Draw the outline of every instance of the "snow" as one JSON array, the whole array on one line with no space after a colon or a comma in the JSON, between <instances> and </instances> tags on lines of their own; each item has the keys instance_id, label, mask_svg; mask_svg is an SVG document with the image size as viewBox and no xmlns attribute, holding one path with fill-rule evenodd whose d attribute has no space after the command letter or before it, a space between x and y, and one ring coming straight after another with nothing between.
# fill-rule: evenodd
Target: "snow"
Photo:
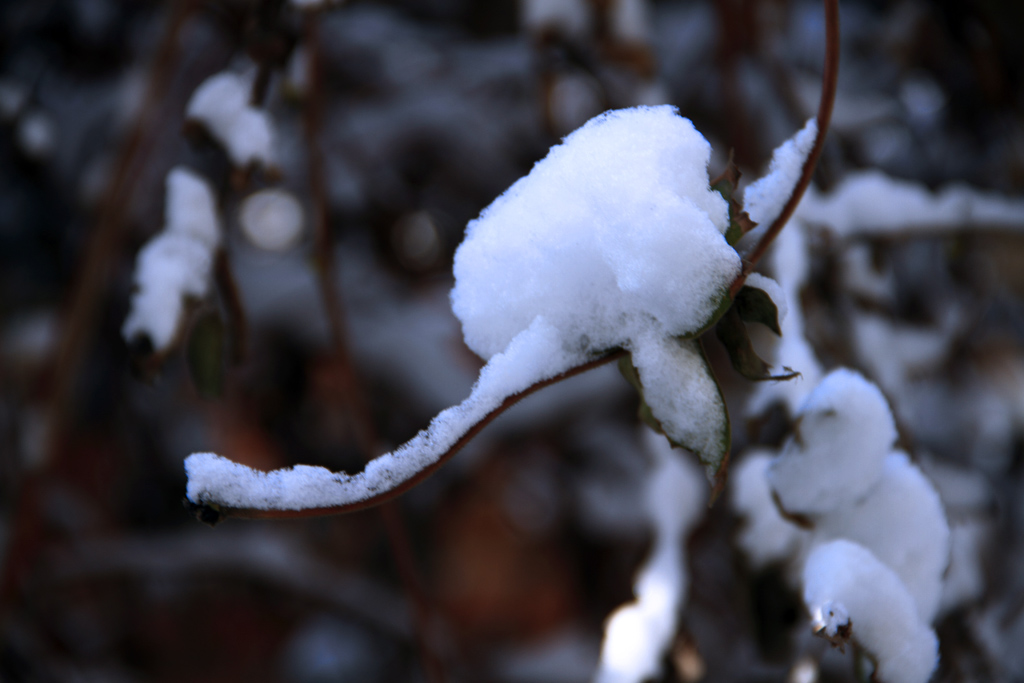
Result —
<instances>
[{"instance_id":1,"label":"snow","mask_svg":"<svg viewBox=\"0 0 1024 683\"><path fill-rule=\"evenodd\" d=\"M786 444L781 455L768 471L768 479L785 509L791 513L810 514L827 512L859 499L869 492L881 478L885 459L896 438L895 424L887 402L877 387L852 370L840 367L825 377L808 397L802 409L794 436Z\"/></svg>"},{"instance_id":2,"label":"snow","mask_svg":"<svg viewBox=\"0 0 1024 683\"><path fill-rule=\"evenodd\" d=\"M743 193L744 208L752 220L762 226L769 226L781 213L801 175L803 166L813 146L817 133L817 123L815 118L811 118L799 132L774 150L767 174L750 184Z\"/></svg>"},{"instance_id":3,"label":"snow","mask_svg":"<svg viewBox=\"0 0 1024 683\"><path fill-rule=\"evenodd\" d=\"M673 433L692 437L697 446L718 445L724 431L724 407L695 342L678 343L670 337L695 333L708 323L740 269L739 257L724 239L728 212L724 199L708 186L709 143L674 108L662 105L609 112L594 119L568 137L468 225L466 238L455 254L452 308L462 323L467 346L488 360L467 400L440 413L427 428L403 446L370 462L362 473L351 475L305 466L268 473L257 472L210 454L195 454L186 461L191 501L260 509L298 509L341 505L368 499L376 493L394 488L437 461L473 426L510 396L614 348L627 348L637 355L641 381L650 383L649 406ZM693 387L672 386L666 377Z\"/></svg>"},{"instance_id":4,"label":"snow","mask_svg":"<svg viewBox=\"0 0 1024 683\"><path fill-rule=\"evenodd\" d=\"M294 510L345 505L368 499L377 493L395 488L435 462L459 440L467 431L500 405L504 399L560 372L570 362L561 349L554 329L539 317L533 325L514 340L506 351L494 357L483 369L469 397L459 405L442 411L428 427L402 446L369 462L363 472L353 475L332 472L326 468L303 465L266 472L255 470L212 453L196 453L186 458L187 496L193 503L212 503L229 507L260 509Z\"/></svg>"},{"instance_id":5,"label":"snow","mask_svg":"<svg viewBox=\"0 0 1024 683\"><path fill-rule=\"evenodd\" d=\"M949 355L955 340L951 331L893 322L875 313L867 312L854 312L850 317L854 346L863 365L891 395L899 395L908 379L938 367Z\"/></svg>"},{"instance_id":6,"label":"snow","mask_svg":"<svg viewBox=\"0 0 1024 683\"><path fill-rule=\"evenodd\" d=\"M586 354L622 346L645 331L678 336L700 330L718 306L724 291L739 272L740 258L724 240L728 210L724 199L709 188L707 173L710 146L689 121L678 116L671 106L616 110L597 117L572 134L468 225L466 239L455 254L452 307L463 326L467 346L486 359L501 350L539 314L557 328L567 348Z\"/></svg>"},{"instance_id":7,"label":"snow","mask_svg":"<svg viewBox=\"0 0 1024 683\"><path fill-rule=\"evenodd\" d=\"M809 540L810 534L783 518L772 498L772 492L765 475L775 455L768 451L756 450L747 453L734 468L730 478L732 508L744 519L735 540L756 570L776 562L783 562L798 554L801 546Z\"/></svg>"},{"instance_id":8,"label":"snow","mask_svg":"<svg viewBox=\"0 0 1024 683\"><path fill-rule=\"evenodd\" d=\"M126 342L144 334L152 343L155 352L166 350L172 343L181 324L186 296L202 299L207 294L215 250L220 242L221 231L213 190L203 178L183 167L176 167L169 172L166 183L165 228L142 247L137 257L134 277L135 291L132 296L130 310L121 330Z\"/></svg>"},{"instance_id":9,"label":"snow","mask_svg":"<svg viewBox=\"0 0 1024 683\"><path fill-rule=\"evenodd\" d=\"M635 600L618 608L608 619L598 669L594 677L595 683L639 683L655 676L661 671L661 661L676 632L678 614L687 591L688 583L683 546L686 536L701 518L706 498L706 486L697 468L680 451L673 451L664 437L646 429L644 433L645 449L654 460L646 485L647 510L654 533L653 547L634 583Z\"/></svg>"},{"instance_id":10,"label":"snow","mask_svg":"<svg viewBox=\"0 0 1024 683\"><path fill-rule=\"evenodd\" d=\"M911 463L905 453L894 452L886 458L881 479L868 495L849 506L842 507L815 519L814 542L819 544L824 540L842 538L857 542L867 548L881 561L896 572L914 599L922 622L931 623L937 613L942 592L943 578L950 556L950 530L937 492L917 466Z\"/></svg>"},{"instance_id":11,"label":"snow","mask_svg":"<svg viewBox=\"0 0 1024 683\"><path fill-rule=\"evenodd\" d=\"M897 575L864 547L848 540L836 540L819 546L811 552L804 569L804 603L818 626L835 631L845 615L852 627L852 636L878 661L877 678L888 683L926 683L938 662L938 643L934 632L921 620L912 597Z\"/></svg>"},{"instance_id":12,"label":"snow","mask_svg":"<svg viewBox=\"0 0 1024 683\"><path fill-rule=\"evenodd\" d=\"M268 113L250 104L253 82L255 74L251 71L245 74L224 71L209 78L198 87L190 99L186 111L187 118L201 123L215 140L224 147L232 163L238 167L247 167L254 164L270 166L273 161L274 132Z\"/></svg>"},{"instance_id":13,"label":"snow","mask_svg":"<svg viewBox=\"0 0 1024 683\"><path fill-rule=\"evenodd\" d=\"M679 340L669 337L644 336L636 340L632 347L632 359L643 387L644 398L665 433L675 442L699 453L724 453L727 447L722 441L728 435L727 412L717 384L709 370L697 340ZM709 479L714 479L718 466L710 463L707 467Z\"/></svg>"},{"instance_id":14,"label":"snow","mask_svg":"<svg viewBox=\"0 0 1024 683\"><path fill-rule=\"evenodd\" d=\"M249 241L259 248L269 251L282 251L294 246L301 236L304 222L302 206L296 197L290 192L281 188L269 188L254 193L245 198L239 208L239 220L242 232Z\"/></svg>"},{"instance_id":15,"label":"snow","mask_svg":"<svg viewBox=\"0 0 1024 683\"><path fill-rule=\"evenodd\" d=\"M801 292L809 276L806 236L800 222L791 222L776 239L766 259L783 292L787 305L787 313L784 319L780 319L781 339L769 334L773 352L763 358L775 368L788 367L802 374L794 379L781 382L760 382L751 397L747 407L748 413L757 415L776 401L784 402L790 415L795 415L809 393L818 383L824 372L805 336L803 311L799 303Z\"/></svg>"},{"instance_id":16,"label":"snow","mask_svg":"<svg viewBox=\"0 0 1024 683\"><path fill-rule=\"evenodd\" d=\"M1024 199L1008 199L994 193L986 193L961 185L950 186L934 194L920 184L890 177L880 171L869 170L848 174L831 193L823 195L809 188L795 215L806 223L828 225L841 236L884 236L898 233L902 238L921 232L959 230L970 227L989 227L1024 228Z\"/></svg>"}]
</instances>

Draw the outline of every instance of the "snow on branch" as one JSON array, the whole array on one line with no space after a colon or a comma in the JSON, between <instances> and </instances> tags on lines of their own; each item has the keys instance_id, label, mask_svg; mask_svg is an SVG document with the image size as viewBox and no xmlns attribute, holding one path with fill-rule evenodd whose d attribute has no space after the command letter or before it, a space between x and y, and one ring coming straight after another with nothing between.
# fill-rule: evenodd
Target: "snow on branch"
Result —
<instances>
[{"instance_id":1,"label":"snow on branch","mask_svg":"<svg viewBox=\"0 0 1024 683\"><path fill-rule=\"evenodd\" d=\"M830 194L822 195L811 188L795 215L804 222L829 226L842 236L901 237L917 233L961 230L968 227L1024 230L1024 200L1006 198L998 194L980 191L961 184L950 186L934 193L918 183L890 177L878 170L867 170L849 174Z\"/></svg>"},{"instance_id":2,"label":"snow on branch","mask_svg":"<svg viewBox=\"0 0 1024 683\"><path fill-rule=\"evenodd\" d=\"M827 375L807 398L797 418L793 435L774 459L761 451L741 461L734 483L733 505L746 520L737 541L756 565L789 559L791 569L802 570L805 600L818 629L837 644L850 636L876 656L881 680L891 683L926 680L935 665L935 635L928 626L939 611L944 573L950 558L950 529L937 490L905 453L892 450L897 435L890 407L877 387L852 370L840 368ZM792 523L798 519L807 531Z\"/></svg>"},{"instance_id":3,"label":"snow on branch","mask_svg":"<svg viewBox=\"0 0 1024 683\"><path fill-rule=\"evenodd\" d=\"M220 244L221 230L214 193L208 182L196 173L184 167L176 167L169 172L166 181L165 227L142 248L137 257L134 281L136 289L132 296L130 311L122 327L122 336L129 342L140 336L147 336L156 352L164 351L172 344L181 324L185 297L204 298L208 291L214 253Z\"/></svg>"},{"instance_id":4,"label":"snow on branch","mask_svg":"<svg viewBox=\"0 0 1024 683\"><path fill-rule=\"evenodd\" d=\"M195 503L264 510L299 510L351 505L373 500L408 483L446 458L468 433L507 400L545 380L576 370L623 348L647 360L640 371L651 378L680 368L667 368L681 354L658 351L674 337L697 334L713 321L740 270L740 257L725 239L729 209L721 195L710 189L707 169L711 146L673 107L664 106L612 111L597 117L568 137L468 225L466 239L455 254L452 308L462 323L466 344L488 361L469 399L439 414L429 427L400 449L373 460L361 474L353 475L304 466L262 474L212 454L195 454L186 461L189 499ZM702 444L717 442L726 422L705 410L689 415L687 406L715 399L724 412L716 385L698 372L682 371L694 382L655 393L655 413L672 413L670 427ZM701 358L699 348L686 351Z\"/></svg>"},{"instance_id":5,"label":"snow on branch","mask_svg":"<svg viewBox=\"0 0 1024 683\"><path fill-rule=\"evenodd\" d=\"M654 536L653 547L638 574L634 586L635 600L616 609L607 621L598 670L594 677L595 683L635 683L655 677L660 671L662 658L676 633L678 617L686 595L688 584L684 547L686 537L702 516L707 491L699 471L682 453L674 452L664 437L644 429L644 448L654 461L645 485L645 500Z\"/></svg>"},{"instance_id":6,"label":"snow on branch","mask_svg":"<svg viewBox=\"0 0 1024 683\"><path fill-rule=\"evenodd\" d=\"M817 119L811 118L799 132L774 150L767 174L749 185L744 192L744 208L752 220L766 228L780 216L793 188L799 180L805 163L817 138L818 132Z\"/></svg>"},{"instance_id":7,"label":"snow on branch","mask_svg":"<svg viewBox=\"0 0 1024 683\"><path fill-rule=\"evenodd\" d=\"M804 569L804 600L815 627L829 637L835 637L841 628L848 628L853 637L877 660L877 678L888 683L926 683L938 662L938 643L935 633L919 616L913 599L898 576L863 546L847 540L836 540L819 546L811 552Z\"/></svg>"},{"instance_id":8,"label":"snow on branch","mask_svg":"<svg viewBox=\"0 0 1024 683\"><path fill-rule=\"evenodd\" d=\"M242 74L225 71L209 77L196 90L189 101L186 111L186 119L200 123L207 131L225 150L233 165L242 168L257 164L267 167L273 164L274 129L267 111L251 105L255 71Z\"/></svg>"}]
</instances>

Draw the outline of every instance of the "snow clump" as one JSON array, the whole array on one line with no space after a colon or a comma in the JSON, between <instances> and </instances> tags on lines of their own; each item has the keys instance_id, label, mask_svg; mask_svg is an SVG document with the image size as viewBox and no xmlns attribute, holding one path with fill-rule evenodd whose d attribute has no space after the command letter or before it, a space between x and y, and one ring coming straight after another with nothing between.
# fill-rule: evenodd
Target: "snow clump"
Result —
<instances>
[{"instance_id":1,"label":"snow clump","mask_svg":"<svg viewBox=\"0 0 1024 683\"><path fill-rule=\"evenodd\" d=\"M768 470L768 479L786 511L799 514L823 513L851 503L862 497L877 484L882 475L883 463L896 439L895 424L885 398L877 387L852 370L841 368L827 375L807 398L795 428L796 435L786 445L781 455Z\"/></svg>"},{"instance_id":2,"label":"snow clump","mask_svg":"<svg viewBox=\"0 0 1024 683\"><path fill-rule=\"evenodd\" d=\"M897 434L891 411L880 389L855 372L842 367L827 375L807 398L797 418L794 434L774 459L760 451L740 464L734 486L733 507L747 519L737 539L756 567L781 559L802 575L805 603L819 629L832 639L845 619L851 628L847 631L877 659L880 679L888 683L927 681L937 658L935 635L929 626L939 611L944 574L950 557L950 531L941 500L933 485L904 452L892 450ZM808 530L802 530L779 512L798 516Z\"/></svg>"},{"instance_id":3,"label":"snow clump","mask_svg":"<svg viewBox=\"0 0 1024 683\"><path fill-rule=\"evenodd\" d=\"M240 74L225 70L208 78L194 92L187 105L186 118L201 124L226 151L233 165L243 168L256 164L270 166L273 161L274 132L269 114L264 110L251 105L251 97L255 73Z\"/></svg>"},{"instance_id":4,"label":"snow clump","mask_svg":"<svg viewBox=\"0 0 1024 683\"><path fill-rule=\"evenodd\" d=\"M214 193L208 182L196 173L184 167L176 167L169 172L166 181L165 225L163 230L144 245L137 257L134 277L135 291L132 296L130 310L122 328L122 336L129 342L143 335L151 341L154 351L162 352L170 346L179 328L184 310L184 297L189 296L200 299L207 295L215 251L221 241L221 230Z\"/></svg>"},{"instance_id":5,"label":"snow clump","mask_svg":"<svg viewBox=\"0 0 1024 683\"><path fill-rule=\"evenodd\" d=\"M739 256L723 238L729 222L726 201L709 187L707 168L711 145L671 106L662 106L613 111L600 115L569 136L469 224L465 241L455 254L452 308L462 323L467 346L486 359L503 350L539 317L556 329L566 350L579 357L625 345L649 332L664 337L698 332L709 321L741 268Z\"/></svg>"},{"instance_id":6,"label":"snow clump","mask_svg":"<svg viewBox=\"0 0 1024 683\"><path fill-rule=\"evenodd\" d=\"M938 643L935 633L920 617L912 597L898 576L864 547L848 540L836 540L816 547L811 553L804 568L804 599L815 626L831 637L837 634L844 616L855 637L878 661L877 678L888 683L926 683L938 662Z\"/></svg>"}]
</instances>

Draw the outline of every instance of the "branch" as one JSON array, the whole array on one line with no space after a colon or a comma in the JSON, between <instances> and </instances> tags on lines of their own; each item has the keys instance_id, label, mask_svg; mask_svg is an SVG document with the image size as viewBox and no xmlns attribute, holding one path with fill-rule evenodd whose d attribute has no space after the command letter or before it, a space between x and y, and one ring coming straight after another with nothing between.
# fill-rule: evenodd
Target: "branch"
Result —
<instances>
[{"instance_id":1,"label":"branch","mask_svg":"<svg viewBox=\"0 0 1024 683\"><path fill-rule=\"evenodd\" d=\"M266 509L235 507L212 500L191 500L191 506L199 519L207 524L214 524L228 517L255 519L278 519L310 517L353 512L375 506L395 498L415 486L434 473L493 420L524 398L548 386L624 357L628 353L620 348L544 380L539 381L520 391L504 397L498 405L467 425L450 445L438 453L429 453L431 462L417 471L413 475L367 497L337 505L296 509ZM402 448L406 448L415 442L428 443L433 441L428 429L421 432ZM478 392L474 391L469 398L453 410L470 410ZM372 462L376 462L393 454L385 454Z\"/></svg>"}]
</instances>

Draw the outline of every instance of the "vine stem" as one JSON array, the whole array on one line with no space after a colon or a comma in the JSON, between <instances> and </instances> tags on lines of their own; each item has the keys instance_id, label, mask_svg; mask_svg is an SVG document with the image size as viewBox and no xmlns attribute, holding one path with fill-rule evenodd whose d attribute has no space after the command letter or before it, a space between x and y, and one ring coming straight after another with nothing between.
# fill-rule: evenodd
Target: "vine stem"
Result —
<instances>
[{"instance_id":1,"label":"vine stem","mask_svg":"<svg viewBox=\"0 0 1024 683\"><path fill-rule=\"evenodd\" d=\"M800 177L782 210L763 235L757 244L744 260L743 270L730 288L730 295L734 297L744 285L746 279L754 270L768 248L790 219L810 183L823 149L832 116L837 85L840 50L838 0L824 0L826 37L826 50L822 81L822 89L816 118L817 122L817 133L811 150L804 162Z\"/></svg>"},{"instance_id":2,"label":"vine stem","mask_svg":"<svg viewBox=\"0 0 1024 683\"><path fill-rule=\"evenodd\" d=\"M516 394L509 396L496 408L471 427L445 452L433 463L392 488L365 499L344 505L296 510L267 510L244 508L217 507L218 517L236 517L254 519L277 519L311 517L352 512L376 506L391 500L417 485L436 471L492 421L522 399L543 388L626 356L627 350L617 349L546 380L539 382ZM730 286L730 297L738 293L769 247L791 217L809 185L822 151L832 115L837 84L839 59L839 25L838 0L824 0L826 36L826 48L821 93L817 116L817 131L813 146L803 165L801 174L781 212L745 259L740 273ZM327 302L336 298L329 278L323 278L329 281L322 285ZM329 268L329 260L321 263L323 269ZM720 489L724 481L718 481L715 488ZM324 252L323 245L318 243L318 251Z\"/></svg>"}]
</instances>

